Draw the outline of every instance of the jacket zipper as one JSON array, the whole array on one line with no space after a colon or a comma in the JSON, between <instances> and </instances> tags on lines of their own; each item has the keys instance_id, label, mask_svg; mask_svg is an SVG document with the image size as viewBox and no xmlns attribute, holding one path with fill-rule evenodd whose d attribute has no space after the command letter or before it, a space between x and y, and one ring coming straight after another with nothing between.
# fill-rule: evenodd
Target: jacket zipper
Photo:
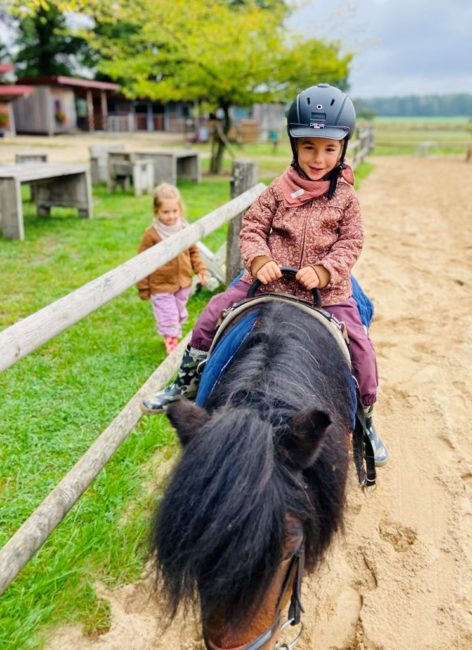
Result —
<instances>
[{"instance_id":1,"label":"jacket zipper","mask_svg":"<svg viewBox=\"0 0 472 650\"><path fill-rule=\"evenodd\" d=\"M302 263L304 255L305 244L307 227L309 217L308 213L305 218L303 232L302 245L301 250L301 254L299 264L299 269L302 268Z\"/></svg>"}]
</instances>

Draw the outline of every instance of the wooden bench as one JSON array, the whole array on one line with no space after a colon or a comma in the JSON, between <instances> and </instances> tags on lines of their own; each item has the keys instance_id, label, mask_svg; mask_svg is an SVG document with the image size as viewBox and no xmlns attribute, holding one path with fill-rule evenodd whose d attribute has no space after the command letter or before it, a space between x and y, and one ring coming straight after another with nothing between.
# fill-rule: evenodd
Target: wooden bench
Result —
<instances>
[{"instance_id":1,"label":"wooden bench","mask_svg":"<svg viewBox=\"0 0 472 650\"><path fill-rule=\"evenodd\" d=\"M110 145L94 145L89 147L91 177L92 185L96 185L109 182L109 173L108 156L110 152L124 152L126 147L122 144L112 144Z\"/></svg>"},{"instance_id":2,"label":"wooden bench","mask_svg":"<svg viewBox=\"0 0 472 650\"><path fill-rule=\"evenodd\" d=\"M15 154L15 161L17 164L34 163L48 163L48 153L27 153L25 154ZM35 184L32 182L30 185L30 200L35 203Z\"/></svg>"},{"instance_id":3,"label":"wooden bench","mask_svg":"<svg viewBox=\"0 0 472 650\"><path fill-rule=\"evenodd\" d=\"M21 164L0 165L0 227L6 239L24 239L23 206L22 207L21 184L34 184L34 198L38 216L48 216L52 206L77 207L79 217L92 218L92 201L90 177L88 166L71 164L23 163Z\"/></svg>"},{"instance_id":4,"label":"wooden bench","mask_svg":"<svg viewBox=\"0 0 472 650\"><path fill-rule=\"evenodd\" d=\"M200 155L198 151L185 150L177 150L139 151L134 154L137 160L142 159L152 160L154 167L154 184L156 185L163 182L167 182L176 185L178 180L189 180L197 182L201 182Z\"/></svg>"},{"instance_id":5,"label":"wooden bench","mask_svg":"<svg viewBox=\"0 0 472 650\"><path fill-rule=\"evenodd\" d=\"M109 192L113 192L120 185L124 191L129 191L130 182L133 186L135 196L139 196L144 193L151 193L154 185L154 172L153 161L146 159L137 159L136 153L108 151L108 188Z\"/></svg>"}]
</instances>

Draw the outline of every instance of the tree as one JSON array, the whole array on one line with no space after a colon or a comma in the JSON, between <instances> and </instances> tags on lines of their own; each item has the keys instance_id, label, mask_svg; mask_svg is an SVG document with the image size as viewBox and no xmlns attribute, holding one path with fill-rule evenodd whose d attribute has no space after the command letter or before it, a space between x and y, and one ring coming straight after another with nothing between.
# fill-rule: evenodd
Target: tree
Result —
<instances>
[{"instance_id":1,"label":"tree","mask_svg":"<svg viewBox=\"0 0 472 650\"><path fill-rule=\"evenodd\" d=\"M202 0L140 0L122 5L115 18L135 27L135 31L126 39L111 39L94 34L90 43L102 53L99 69L121 84L129 97L147 97L165 102L182 100L204 102L212 109L220 109L223 115L222 136L218 144L212 163L212 171L220 172L226 138L230 128L230 109L231 105L250 106L255 102L284 101L305 86L321 81L343 84L347 78L351 54L341 55L337 44L325 44L315 39L290 38L283 23L288 13L287 5L279 0L254 1Z\"/></svg>"},{"instance_id":2,"label":"tree","mask_svg":"<svg viewBox=\"0 0 472 650\"><path fill-rule=\"evenodd\" d=\"M220 109L223 115L222 133L212 161L212 171L220 172L226 140L230 127L230 107L234 105L243 107L258 103L290 100L300 89L321 81L346 87L352 54L342 54L339 43L328 43L288 33L285 23L290 11L286 0L116 0L111 5L103 0L55 0L61 11L82 9L94 15L100 28L88 34L90 46L99 53L97 63L99 72L120 83L128 98L146 97L163 102L176 101L203 102L212 110ZM46 0L10 0L22 6L38 4Z\"/></svg>"},{"instance_id":3,"label":"tree","mask_svg":"<svg viewBox=\"0 0 472 650\"><path fill-rule=\"evenodd\" d=\"M71 32L66 23L66 18L57 5L53 3L40 5L26 15L19 23L16 44L19 49L13 58L19 74L24 77L34 76L73 75L80 67L90 65L90 48L86 39Z\"/></svg>"}]
</instances>

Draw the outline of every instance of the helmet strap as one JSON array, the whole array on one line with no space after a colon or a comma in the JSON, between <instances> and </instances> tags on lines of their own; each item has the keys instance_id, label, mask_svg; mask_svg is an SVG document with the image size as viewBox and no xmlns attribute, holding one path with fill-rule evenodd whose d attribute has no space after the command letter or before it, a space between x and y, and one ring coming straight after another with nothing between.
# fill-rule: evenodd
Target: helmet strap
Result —
<instances>
[{"instance_id":1,"label":"helmet strap","mask_svg":"<svg viewBox=\"0 0 472 650\"><path fill-rule=\"evenodd\" d=\"M328 201L332 198L336 190L337 184L338 179L342 172L345 167L345 158L348 142L347 138L344 138L343 145L341 155L337 165L330 173L325 176L325 179L330 181L330 183L327 195Z\"/></svg>"}]
</instances>

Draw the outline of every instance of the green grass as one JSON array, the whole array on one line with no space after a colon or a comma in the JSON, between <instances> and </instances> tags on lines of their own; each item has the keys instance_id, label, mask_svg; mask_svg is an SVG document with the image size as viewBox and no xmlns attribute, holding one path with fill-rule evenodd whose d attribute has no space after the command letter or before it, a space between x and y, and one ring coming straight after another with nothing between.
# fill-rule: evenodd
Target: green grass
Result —
<instances>
[{"instance_id":1,"label":"green grass","mask_svg":"<svg viewBox=\"0 0 472 650\"><path fill-rule=\"evenodd\" d=\"M426 118L376 117L374 121L375 141L374 155L418 155L420 142L431 142L431 153L436 155L459 154L465 154L469 142L472 136L472 126L469 118Z\"/></svg>"},{"instance_id":2,"label":"green grass","mask_svg":"<svg viewBox=\"0 0 472 650\"><path fill-rule=\"evenodd\" d=\"M165 357L164 348L156 334L149 303L140 301L133 287L0 374L0 487L2 497L0 511L0 546L5 543L103 431ZM143 418L61 524L0 598L0 649L41 648L50 629L60 623L81 624L85 632L93 637L106 630L109 622L108 605L96 597L94 585L98 580L112 587L138 579L147 556L149 522L162 479L162 462L176 454L175 437L164 418ZM150 222L150 198L120 193L109 195L103 187L94 191L94 220L79 220L73 210L53 209L50 218L36 218L32 203L24 202L26 239L22 242L0 239L0 271L3 293L0 315L0 330L5 328L133 257L143 230ZM180 183L190 222L229 200L229 177L219 178L205 177L201 184ZM282 147L276 156L269 156L263 148L252 153L253 158L265 162L268 157L275 174L263 167L263 180L267 182L287 165L287 151ZM190 299L190 318L184 330L188 331L212 294L203 289ZM226 239L224 226L204 240L213 251ZM370 165L362 165L356 176L360 179L370 171Z\"/></svg>"},{"instance_id":3,"label":"green grass","mask_svg":"<svg viewBox=\"0 0 472 650\"><path fill-rule=\"evenodd\" d=\"M0 544L4 544L124 406L166 356L157 336L149 303L140 301L135 290L130 289L0 374L0 482L2 498L0 513ZM50 538L0 599L0 648L34 648L42 646L41 626L61 621L80 622L92 635L106 626L106 605L95 598L93 585L97 579L113 586L139 577L147 551L148 520L156 496L144 486L158 483L159 477L151 460L159 448L166 457L175 452L174 437L164 418L145 418L130 436ZM73 210L53 209L51 219L34 217L32 204L25 202L25 242L0 241L0 267L4 296L0 316L2 329L102 274L135 255L141 233L150 221L150 198L119 194L109 196L104 188L94 191L94 220L79 220ZM192 221L229 200L229 184L227 179L206 179L200 184L184 183L180 186ZM211 295L204 289L191 298L188 331ZM225 227L209 236L205 242L214 249L225 239Z\"/></svg>"}]
</instances>

